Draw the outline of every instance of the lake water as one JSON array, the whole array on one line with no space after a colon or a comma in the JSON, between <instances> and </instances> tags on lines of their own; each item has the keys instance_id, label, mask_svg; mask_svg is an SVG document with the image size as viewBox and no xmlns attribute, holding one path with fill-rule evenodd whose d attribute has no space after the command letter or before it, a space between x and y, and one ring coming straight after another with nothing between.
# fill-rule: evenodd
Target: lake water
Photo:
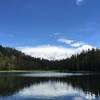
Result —
<instances>
[{"instance_id":1,"label":"lake water","mask_svg":"<svg viewBox=\"0 0 100 100\"><path fill-rule=\"evenodd\" d=\"M12 73L0 73L0 100L100 100L100 75L95 74L91 74L73 73L68 73L50 72L19 72L15 73L11 72Z\"/></svg>"}]
</instances>

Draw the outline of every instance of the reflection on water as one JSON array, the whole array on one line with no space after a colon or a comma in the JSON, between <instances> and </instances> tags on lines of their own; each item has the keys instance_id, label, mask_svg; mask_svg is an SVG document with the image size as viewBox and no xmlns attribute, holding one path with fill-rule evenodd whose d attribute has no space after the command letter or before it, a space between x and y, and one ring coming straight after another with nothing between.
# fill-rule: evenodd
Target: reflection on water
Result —
<instances>
[{"instance_id":1,"label":"reflection on water","mask_svg":"<svg viewBox=\"0 0 100 100\"><path fill-rule=\"evenodd\" d=\"M33 85L29 87L25 88L18 92L18 94L16 94L17 96L28 97L32 97L32 96L36 98L43 98L47 97L48 98L53 97L57 97L68 96L79 95L81 98L82 96L85 97L87 99L94 99L95 97L95 95L90 93L86 94L80 89L76 88L74 88L70 85L66 83L60 82L48 81L48 82L36 84L37 85Z\"/></svg>"},{"instance_id":2,"label":"reflection on water","mask_svg":"<svg viewBox=\"0 0 100 100\"><path fill-rule=\"evenodd\" d=\"M60 77L71 76L75 75L73 76L84 75L81 73L73 73L75 74L71 73L66 73L52 72L47 71L49 72L40 72L42 71L36 73L32 74L34 73L30 73L20 74L25 77L25 76L32 77ZM89 74L84 74L87 75Z\"/></svg>"},{"instance_id":3,"label":"reflection on water","mask_svg":"<svg viewBox=\"0 0 100 100\"><path fill-rule=\"evenodd\" d=\"M19 74L14 74L14 72L12 76L10 73L4 76L0 75L0 100L100 100L100 79L99 81L100 76L98 75L70 75L62 77L44 77L34 76L36 77L31 76L29 76L33 74L28 75L30 73ZM24 74L28 74L26 75Z\"/></svg>"}]
</instances>

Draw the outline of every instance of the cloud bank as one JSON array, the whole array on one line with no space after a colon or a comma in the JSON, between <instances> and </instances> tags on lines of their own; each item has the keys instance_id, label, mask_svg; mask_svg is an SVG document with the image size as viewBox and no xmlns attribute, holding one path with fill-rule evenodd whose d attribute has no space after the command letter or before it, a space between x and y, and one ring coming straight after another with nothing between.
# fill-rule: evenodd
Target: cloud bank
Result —
<instances>
[{"instance_id":1,"label":"cloud bank","mask_svg":"<svg viewBox=\"0 0 100 100\"><path fill-rule=\"evenodd\" d=\"M34 57L38 58L42 58L50 60L59 60L68 58L75 54L78 54L82 52L83 50L86 51L89 49L91 50L93 47L94 49L94 47L82 41L79 41L70 39L62 38L58 38L57 41L58 42L62 43L62 47L60 44L60 46L54 45L49 45L51 44L46 45L42 45L33 47L22 47L16 48L26 54L31 56ZM57 33L55 34L53 35L60 35ZM66 46L63 46L64 43Z\"/></svg>"},{"instance_id":2,"label":"cloud bank","mask_svg":"<svg viewBox=\"0 0 100 100\"><path fill-rule=\"evenodd\" d=\"M94 48L90 45L84 44L86 45L79 46L81 47L74 48L70 48L59 46L49 45L45 45L33 47L24 47L16 48L19 50L28 55L29 55L33 56L31 57L42 58L50 60L59 60L64 59L70 57L74 54L76 54L80 53L84 50L85 51L89 49L90 49Z\"/></svg>"}]
</instances>

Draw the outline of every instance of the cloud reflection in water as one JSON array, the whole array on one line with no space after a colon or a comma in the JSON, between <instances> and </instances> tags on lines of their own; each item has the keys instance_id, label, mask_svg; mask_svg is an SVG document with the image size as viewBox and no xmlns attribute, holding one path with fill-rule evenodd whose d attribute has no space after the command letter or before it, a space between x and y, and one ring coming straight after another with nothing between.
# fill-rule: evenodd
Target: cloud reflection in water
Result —
<instances>
[{"instance_id":1,"label":"cloud reflection in water","mask_svg":"<svg viewBox=\"0 0 100 100\"><path fill-rule=\"evenodd\" d=\"M57 81L50 81L42 83L32 85L29 87L27 87L23 89L16 94L17 97L32 98L50 98L57 97L55 98L60 97L72 96L73 98L73 100L93 100L95 99L95 95L90 93L85 94L81 89L75 88L74 88L69 84L63 82Z\"/></svg>"}]
</instances>

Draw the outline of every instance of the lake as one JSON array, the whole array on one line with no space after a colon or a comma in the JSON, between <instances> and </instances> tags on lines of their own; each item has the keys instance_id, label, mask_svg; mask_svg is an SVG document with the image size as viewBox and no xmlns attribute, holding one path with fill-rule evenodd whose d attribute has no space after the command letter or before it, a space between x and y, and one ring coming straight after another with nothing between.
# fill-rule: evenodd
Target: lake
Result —
<instances>
[{"instance_id":1,"label":"lake","mask_svg":"<svg viewBox=\"0 0 100 100\"><path fill-rule=\"evenodd\" d=\"M46 72L40 71L41 72L36 71L38 72L0 72L0 100L100 100L100 76L99 74L79 73L71 73L49 72L51 71Z\"/></svg>"}]
</instances>

